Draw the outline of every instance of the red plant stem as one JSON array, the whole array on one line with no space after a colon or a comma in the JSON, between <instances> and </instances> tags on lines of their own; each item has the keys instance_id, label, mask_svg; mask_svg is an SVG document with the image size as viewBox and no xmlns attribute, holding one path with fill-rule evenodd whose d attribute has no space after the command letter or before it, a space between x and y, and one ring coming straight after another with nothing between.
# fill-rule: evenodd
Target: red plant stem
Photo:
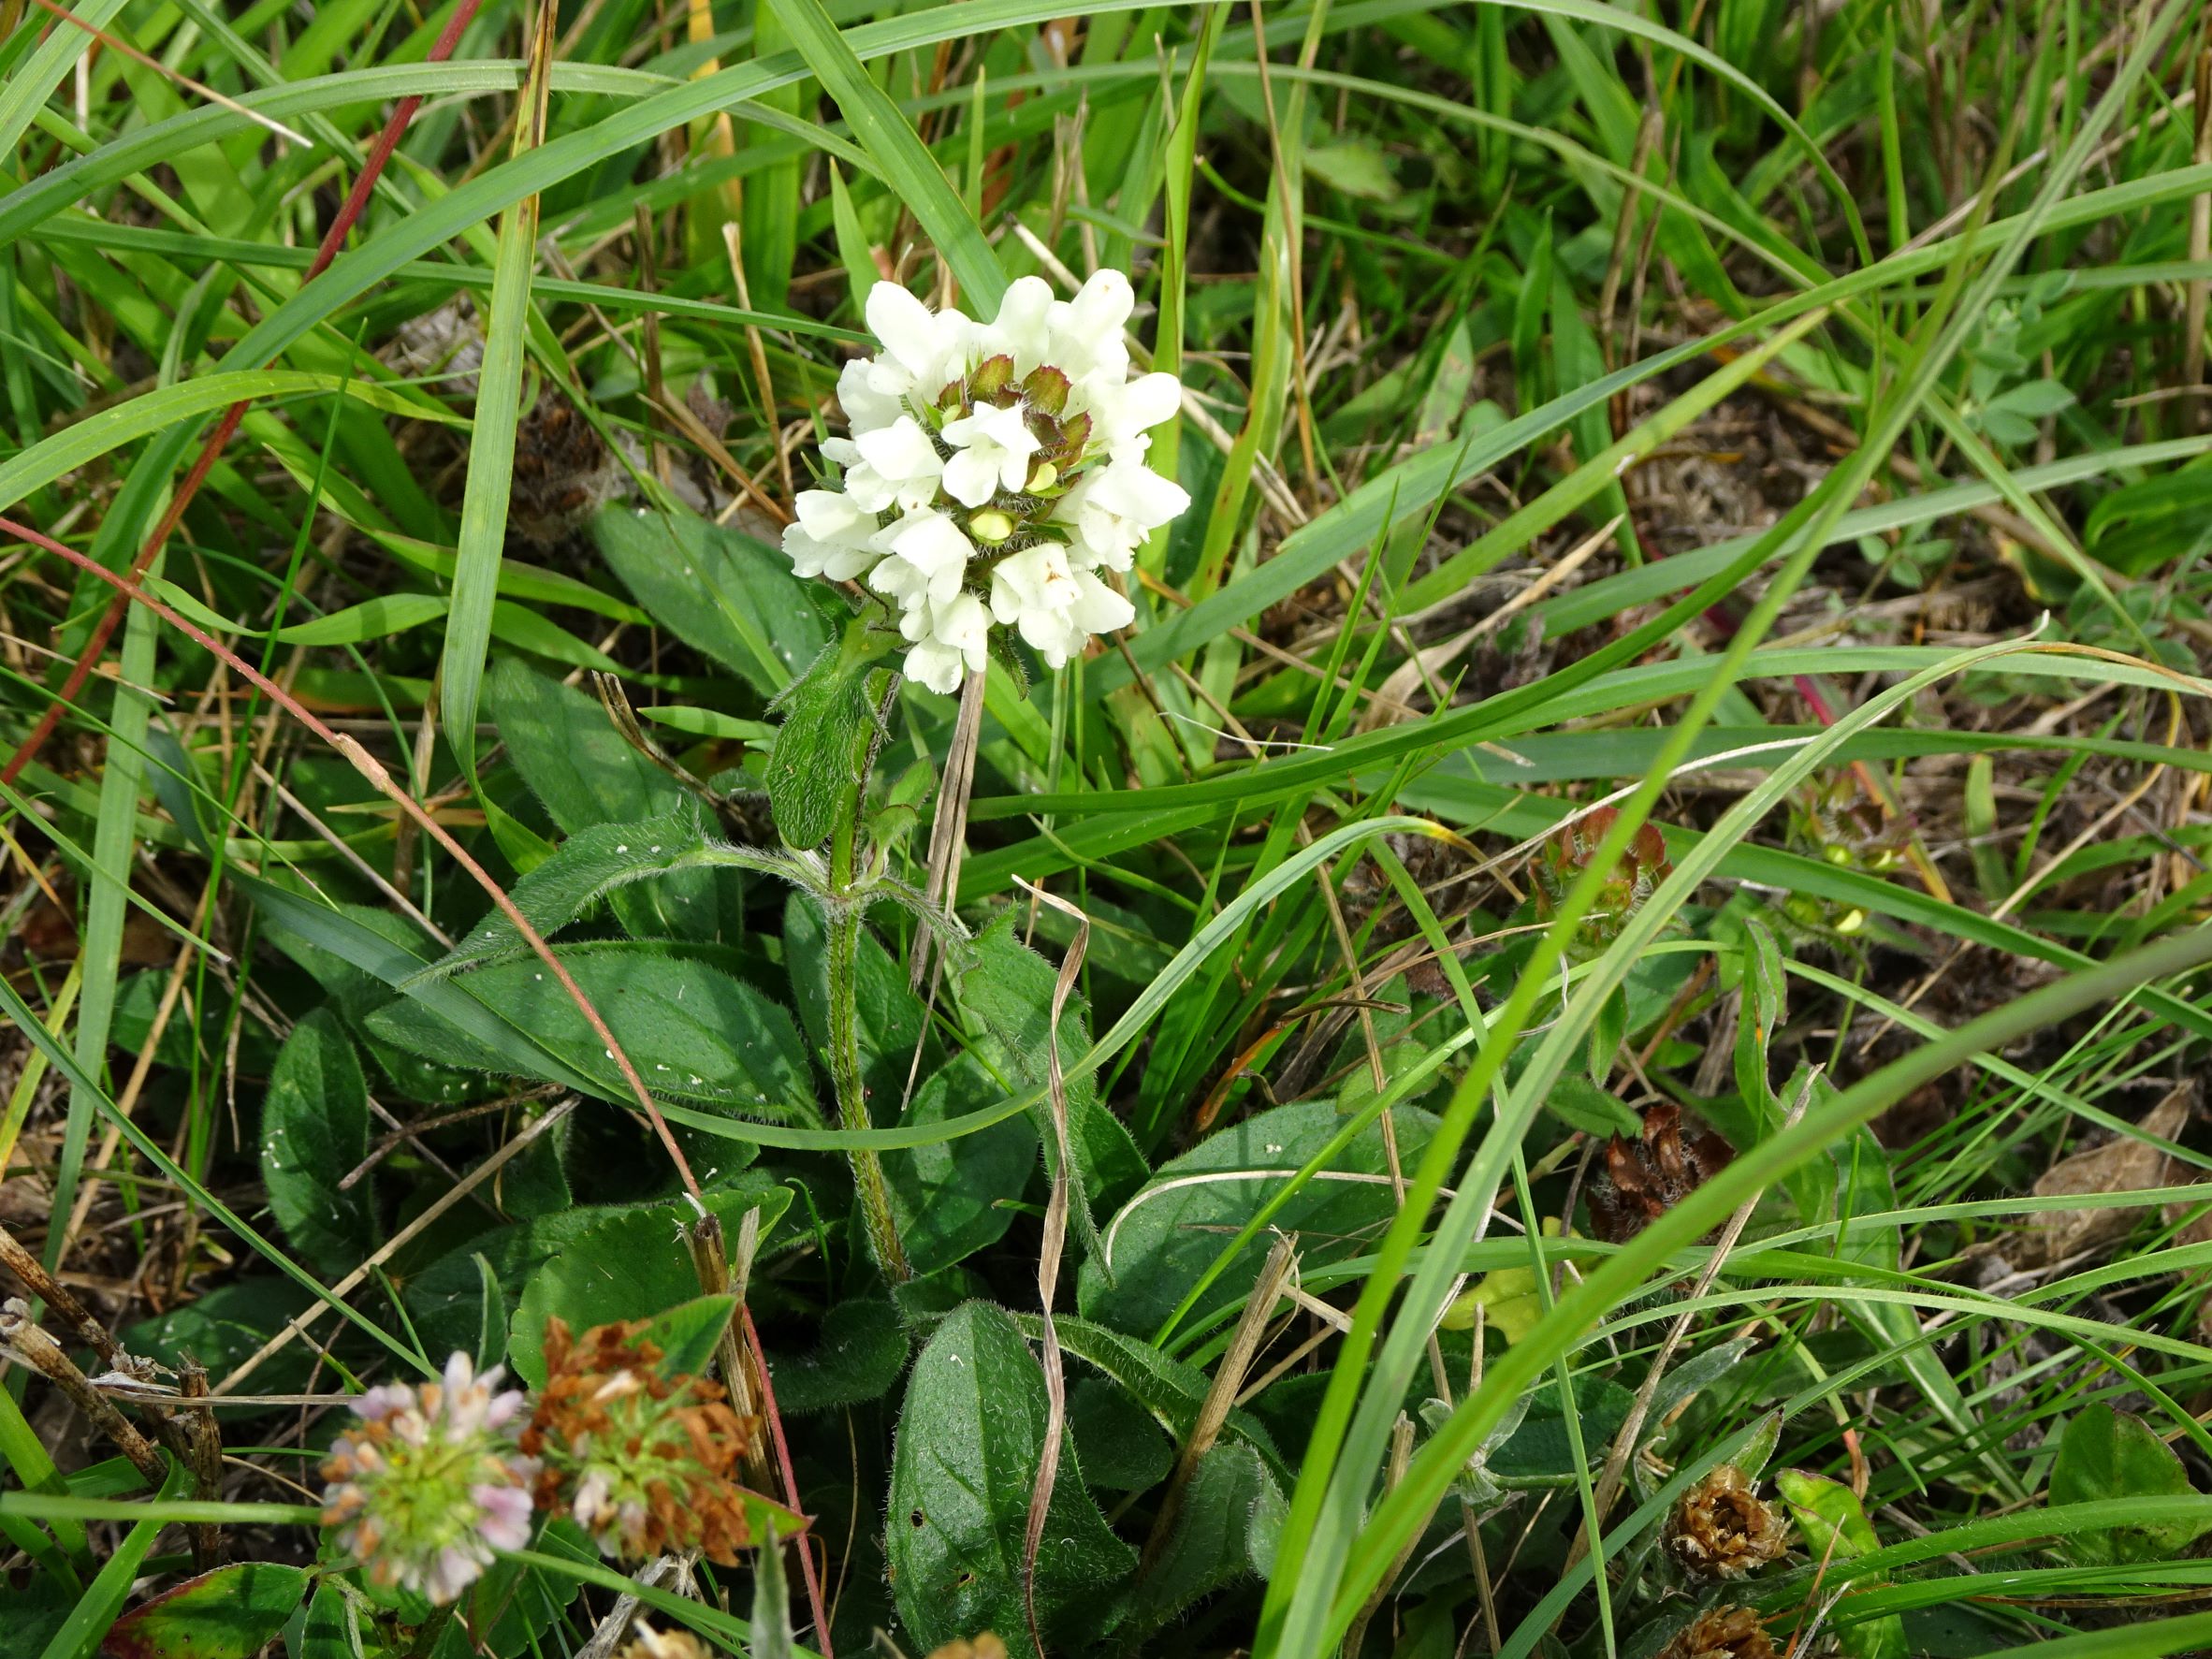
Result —
<instances>
[{"instance_id":1,"label":"red plant stem","mask_svg":"<svg viewBox=\"0 0 2212 1659\"><path fill-rule=\"evenodd\" d=\"M775 1447L784 1491L784 1500L793 1510L803 1513L793 1469L776 1401L764 1349L748 1305L741 1303L736 1312L756 1363L762 1389L764 1416ZM820 1651L824 1659L835 1659L831 1634L818 1574L805 1536L796 1540Z\"/></svg>"},{"instance_id":2,"label":"red plant stem","mask_svg":"<svg viewBox=\"0 0 2212 1659\"><path fill-rule=\"evenodd\" d=\"M146 591L135 580L44 534L2 517L0 531L53 554L116 589L122 602L138 601L220 660L342 756L369 782L417 823L481 887L559 982L616 1065L668 1152L687 1189L697 1199L701 1191L686 1159L627 1054L560 959L499 884L425 808L393 780L385 766L351 735L334 731L289 693L220 641Z\"/></svg>"},{"instance_id":3,"label":"red plant stem","mask_svg":"<svg viewBox=\"0 0 2212 1659\"><path fill-rule=\"evenodd\" d=\"M128 591L117 593L104 610L58 693L0 772L0 786L11 786L56 729L65 709L70 706L106 649L128 604ZM366 206L371 192L424 98L416 94L400 101L370 152L349 195L323 240L303 281L311 283L327 269ZM240 400L225 413L151 535L129 567L130 583L141 581L240 426L251 400ZM451 55L481 0L461 0L429 53L427 62L441 62Z\"/></svg>"}]
</instances>

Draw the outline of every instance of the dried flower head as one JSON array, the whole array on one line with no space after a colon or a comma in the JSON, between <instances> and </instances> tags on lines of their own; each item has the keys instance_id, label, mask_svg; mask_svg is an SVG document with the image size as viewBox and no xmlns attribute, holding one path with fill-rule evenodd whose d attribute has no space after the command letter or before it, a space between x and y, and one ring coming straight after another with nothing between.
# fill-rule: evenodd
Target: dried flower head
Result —
<instances>
[{"instance_id":1,"label":"dried flower head","mask_svg":"<svg viewBox=\"0 0 2212 1659\"><path fill-rule=\"evenodd\" d=\"M1602 891L1578 927L1573 948L1576 953L1594 953L1609 945L1671 869L1662 833L1648 822L1638 828L1606 879ZM1545 840L1532 862L1539 912L1548 918L1556 912L1619 819L1617 808L1601 806L1564 823Z\"/></svg>"},{"instance_id":2,"label":"dried flower head","mask_svg":"<svg viewBox=\"0 0 2212 1659\"><path fill-rule=\"evenodd\" d=\"M644 1321L600 1325L575 1339L563 1320L549 1320L544 1343L548 1377L520 1443L523 1450L542 1460L537 1499L547 1508L566 1506L607 1556L640 1562L668 1550L696 1549L720 1564L733 1564L750 1538L742 1492L729 1477L749 1443L753 1425L725 1404L720 1385L696 1375L663 1376L659 1367L662 1351L643 1336Z\"/></svg>"},{"instance_id":3,"label":"dried flower head","mask_svg":"<svg viewBox=\"0 0 2212 1659\"><path fill-rule=\"evenodd\" d=\"M1694 1485L1676 1506L1666 1536L1668 1550L1689 1573L1703 1579L1739 1579L1765 1564L1780 1559L1786 1550L1786 1521L1759 1498L1753 1484L1732 1464L1722 1464Z\"/></svg>"},{"instance_id":4,"label":"dried flower head","mask_svg":"<svg viewBox=\"0 0 2212 1659\"><path fill-rule=\"evenodd\" d=\"M391 1384L368 1390L353 1406L358 1421L337 1439L325 1464L324 1525L341 1527L340 1543L362 1563L373 1583L418 1592L435 1604L449 1603L480 1576L499 1550L518 1550L529 1544L531 1523L531 1489L539 1470L506 1433L525 1404L520 1391L495 1392L500 1368L476 1376L468 1356L456 1353L439 1381L414 1386Z\"/></svg>"},{"instance_id":5,"label":"dried flower head","mask_svg":"<svg viewBox=\"0 0 2212 1659\"><path fill-rule=\"evenodd\" d=\"M1740 1606L1725 1605L1702 1612L1660 1652L1657 1659L1775 1659L1776 1652L1754 1610Z\"/></svg>"},{"instance_id":6,"label":"dried flower head","mask_svg":"<svg viewBox=\"0 0 2212 1659\"><path fill-rule=\"evenodd\" d=\"M1592 1181L1587 1201L1594 1233L1609 1244L1623 1244L1638 1233L1734 1158L1734 1149L1710 1130L1684 1139L1681 1110L1669 1102L1649 1108L1642 1115L1643 1134L1634 1142L1615 1133L1607 1144L1603 1170Z\"/></svg>"},{"instance_id":7,"label":"dried flower head","mask_svg":"<svg viewBox=\"0 0 2212 1659\"><path fill-rule=\"evenodd\" d=\"M1187 493L1146 466L1150 429L1175 413L1180 383L1165 372L1131 379L1123 328L1135 302L1128 277L1108 269L1094 274L1070 301L1055 301L1041 278L1016 280L988 324L953 310L933 313L896 284L878 283L866 300L866 323L884 349L845 366L837 390L851 436L825 442L822 453L845 470L841 488L802 491L783 545L799 575L865 582L896 609L909 677L941 693L956 690L965 672L985 666L990 624L1011 625L1056 669L1094 636L1132 621L1133 606L1098 573L1128 571L1136 546L1189 505Z\"/></svg>"}]
</instances>

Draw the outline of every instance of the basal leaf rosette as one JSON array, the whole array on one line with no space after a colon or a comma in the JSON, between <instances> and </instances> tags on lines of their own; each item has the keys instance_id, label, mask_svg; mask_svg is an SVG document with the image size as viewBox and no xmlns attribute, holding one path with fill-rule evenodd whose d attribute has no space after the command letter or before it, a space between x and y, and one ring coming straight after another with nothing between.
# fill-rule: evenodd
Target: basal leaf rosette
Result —
<instances>
[{"instance_id":1,"label":"basal leaf rosette","mask_svg":"<svg viewBox=\"0 0 2212 1659\"><path fill-rule=\"evenodd\" d=\"M802 491L783 545L799 575L862 581L895 613L909 678L944 694L986 662L993 622L1011 627L1054 668L1062 666L1094 636L1127 625L1135 616L1128 599L1100 574L1128 572L1137 546L1189 505L1188 494L1148 466L1149 431L1174 413L1181 392L1174 375L1149 372L1133 380L1123 329L1135 302L1127 276L1103 269L1063 302L1036 276L1011 284L994 320L981 324L956 310L933 312L895 284L875 284L864 311L882 351L846 365L837 387L850 435L823 443L822 455L842 469L841 488Z\"/></svg>"},{"instance_id":2,"label":"basal leaf rosette","mask_svg":"<svg viewBox=\"0 0 2212 1659\"><path fill-rule=\"evenodd\" d=\"M530 1543L536 1462L521 1452L509 1430L525 1406L519 1390L498 1391L499 1367L477 1376L467 1355L456 1353L438 1381L414 1386L395 1383L370 1390L354 1405L357 1421L336 1439L322 1470L326 1482L323 1524L338 1529L338 1544L359 1561L372 1584L419 1594L437 1605L452 1602L482 1574L501 1550L520 1550Z\"/></svg>"}]
</instances>

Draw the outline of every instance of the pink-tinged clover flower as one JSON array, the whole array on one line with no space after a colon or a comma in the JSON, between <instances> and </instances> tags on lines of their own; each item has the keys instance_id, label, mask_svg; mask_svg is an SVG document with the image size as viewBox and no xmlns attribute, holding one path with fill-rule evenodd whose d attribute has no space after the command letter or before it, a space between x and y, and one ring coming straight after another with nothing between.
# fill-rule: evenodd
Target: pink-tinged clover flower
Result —
<instances>
[{"instance_id":1,"label":"pink-tinged clover flower","mask_svg":"<svg viewBox=\"0 0 2212 1659\"><path fill-rule=\"evenodd\" d=\"M454 1601L486 1570L500 1550L520 1550L531 1540L536 1461L521 1454L510 1432L525 1407L521 1391L496 1391L502 1372L496 1367L478 1377L468 1356L456 1353L439 1380L417 1385L389 1384L367 1390L354 1405L357 1421L336 1439L322 1470L326 1482L323 1519L376 1585L413 1591L440 1606Z\"/></svg>"},{"instance_id":2,"label":"pink-tinged clover flower","mask_svg":"<svg viewBox=\"0 0 2212 1659\"><path fill-rule=\"evenodd\" d=\"M1135 618L1128 598L1101 574L1128 572L1136 548L1189 505L1188 493L1147 465L1151 431L1175 413L1182 390L1174 375L1155 372L1133 379L1123 330L1135 303L1128 277L1110 269L1095 273L1070 300L1056 300L1040 277L1011 284L995 318L982 323L955 310L934 313L895 284L875 284L864 311L882 351L846 365L837 390L851 435L824 443L822 455L844 470L840 488L802 491L783 545L799 575L861 581L888 603L907 641L906 676L935 691L950 692L986 662L991 623L1011 628L1056 669L1096 637Z\"/></svg>"}]
</instances>

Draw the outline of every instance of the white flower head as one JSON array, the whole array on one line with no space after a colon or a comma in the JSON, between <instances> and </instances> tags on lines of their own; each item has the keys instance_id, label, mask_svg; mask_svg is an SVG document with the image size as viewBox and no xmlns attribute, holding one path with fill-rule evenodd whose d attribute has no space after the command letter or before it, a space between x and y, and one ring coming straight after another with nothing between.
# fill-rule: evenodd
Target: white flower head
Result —
<instances>
[{"instance_id":1,"label":"white flower head","mask_svg":"<svg viewBox=\"0 0 2212 1659\"><path fill-rule=\"evenodd\" d=\"M393 1383L368 1390L355 1404L357 1422L336 1439L325 1464L324 1524L340 1528L340 1541L377 1584L412 1590L440 1606L456 1600L494 1560L496 1550L523 1549L530 1542L537 1461L523 1455L507 1433L524 1408L520 1391L497 1391L499 1367L477 1376L467 1355L455 1353L439 1380L412 1387Z\"/></svg>"},{"instance_id":2,"label":"white flower head","mask_svg":"<svg viewBox=\"0 0 2212 1659\"><path fill-rule=\"evenodd\" d=\"M1110 270L1095 273L1070 299L1055 299L1044 280L1027 276L1011 284L994 318L981 323L954 310L933 312L897 284L878 283L865 301L866 321L883 349L845 366L837 390L851 435L824 443L823 457L843 469L842 488L802 491L783 545L798 575L861 584L893 607L907 649L907 677L946 693L986 664L992 623L1011 628L1055 669L1080 654L1092 639L1135 619L1130 601L1099 573L1128 571L1138 546L1188 506L1188 494L1148 464L1151 431L1174 415L1182 392L1175 376L1156 372L1132 379L1124 330L1136 303L1128 276Z\"/></svg>"}]
</instances>

